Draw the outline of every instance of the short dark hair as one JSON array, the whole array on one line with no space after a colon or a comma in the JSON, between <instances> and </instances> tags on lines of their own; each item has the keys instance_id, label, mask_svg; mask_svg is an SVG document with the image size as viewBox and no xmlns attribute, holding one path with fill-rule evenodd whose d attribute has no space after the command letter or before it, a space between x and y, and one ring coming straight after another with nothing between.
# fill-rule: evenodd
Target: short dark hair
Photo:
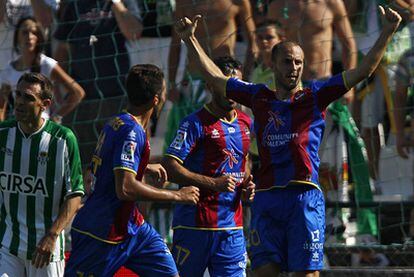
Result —
<instances>
[{"instance_id":1,"label":"short dark hair","mask_svg":"<svg viewBox=\"0 0 414 277\"><path fill-rule=\"evenodd\" d=\"M256 30L267 27L272 27L276 29L277 30L281 29L281 25L278 21L274 20L272 20L266 19L256 25Z\"/></svg>"},{"instance_id":2,"label":"short dark hair","mask_svg":"<svg viewBox=\"0 0 414 277\"><path fill-rule=\"evenodd\" d=\"M276 61L278 54L282 49L286 49L297 46L301 48L302 49L299 44L293 41L282 41L273 46L272 51L272 56L271 54L272 61Z\"/></svg>"},{"instance_id":3,"label":"short dark hair","mask_svg":"<svg viewBox=\"0 0 414 277\"><path fill-rule=\"evenodd\" d=\"M18 80L17 85L24 81L24 82L32 84L39 84L41 88L40 97L42 100L47 99L53 100L53 86L50 80L44 75L40 73L34 72L27 72L22 75Z\"/></svg>"},{"instance_id":4,"label":"short dark hair","mask_svg":"<svg viewBox=\"0 0 414 277\"><path fill-rule=\"evenodd\" d=\"M234 73L235 70L242 70L242 63L230 56L222 56L224 57L219 57L215 59L214 58L214 62L226 76L228 76Z\"/></svg>"},{"instance_id":5,"label":"short dark hair","mask_svg":"<svg viewBox=\"0 0 414 277\"><path fill-rule=\"evenodd\" d=\"M140 106L146 104L153 99L157 94L159 97L163 89L163 85L164 75L161 69L156 66L152 64L138 64L131 67L128 73L125 86L127 91L128 98L130 103L136 106Z\"/></svg>"}]
</instances>

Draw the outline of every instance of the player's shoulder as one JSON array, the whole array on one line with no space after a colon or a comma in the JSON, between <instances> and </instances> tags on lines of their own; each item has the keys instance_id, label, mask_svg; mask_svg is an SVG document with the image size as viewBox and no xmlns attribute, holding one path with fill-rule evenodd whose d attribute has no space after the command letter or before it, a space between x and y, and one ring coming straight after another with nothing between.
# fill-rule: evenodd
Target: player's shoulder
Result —
<instances>
[{"instance_id":1,"label":"player's shoulder","mask_svg":"<svg viewBox=\"0 0 414 277\"><path fill-rule=\"evenodd\" d=\"M106 128L109 128L112 133L114 137L123 137L128 136L128 138L134 140L140 137L145 137L146 135L144 128L143 128L131 114L127 113L122 113L115 116L108 121Z\"/></svg>"},{"instance_id":2,"label":"player's shoulder","mask_svg":"<svg viewBox=\"0 0 414 277\"><path fill-rule=\"evenodd\" d=\"M50 120L47 121L47 122L44 130L54 136L64 138L75 138L75 135L71 129L67 127L60 124L54 122Z\"/></svg>"},{"instance_id":3,"label":"player's shoulder","mask_svg":"<svg viewBox=\"0 0 414 277\"><path fill-rule=\"evenodd\" d=\"M15 119L10 119L0 122L0 130L3 129L16 127L17 125L17 123Z\"/></svg>"}]
</instances>

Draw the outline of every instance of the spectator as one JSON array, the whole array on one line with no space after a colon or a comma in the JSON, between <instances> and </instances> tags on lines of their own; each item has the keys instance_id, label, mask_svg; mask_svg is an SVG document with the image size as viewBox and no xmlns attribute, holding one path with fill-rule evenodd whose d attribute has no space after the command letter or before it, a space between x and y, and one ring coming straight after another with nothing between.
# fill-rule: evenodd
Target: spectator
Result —
<instances>
[{"instance_id":1,"label":"spectator","mask_svg":"<svg viewBox=\"0 0 414 277\"><path fill-rule=\"evenodd\" d=\"M54 121L60 123L61 119L78 105L84 96L84 91L58 64L55 60L43 54L43 49L45 42L45 38L42 27L34 18L30 17L23 18L17 23L13 40L13 49L19 56L16 60L10 61L4 70L0 74L1 91L0 104L0 120L6 119L6 109L11 93L15 89L18 79L26 72L38 72L43 74L57 84L62 84L66 89L68 93L61 103L56 101L50 110L45 111L44 117L50 117ZM13 93L13 100L15 96Z\"/></svg>"},{"instance_id":2,"label":"spectator","mask_svg":"<svg viewBox=\"0 0 414 277\"><path fill-rule=\"evenodd\" d=\"M275 89L274 75L273 74L272 67L271 54L273 46L280 42L284 37L280 29L275 21L264 21L256 26L256 39L259 50L258 55L257 63L252 73L251 80L252 82L265 84L271 89Z\"/></svg>"},{"instance_id":3,"label":"spectator","mask_svg":"<svg viewBox=\"0 0 414 277\"><path fill-rule=\"evenodd\" d=\"M32 16L41 24L43 28L50 28L53 21L54 14L58 8L59 0L0 0L0 70L11 60L13 59L13 54L12 47L14 28L20 19L25 17Z\"/></svg>"},{"instance_id":4,"label":"spectator","mask_svg":"<svg viewBox=\"0 0 414 277\"><path fill-rule=\"evenodd\" d=\"M128 55L125 45L126 41L138 39L142 31L142 25L140 21L139 10L135 0L90 0L74 1L70 0L65 6L56 31L54 35L59 42L54 57L60 62L68 64L70 74L82 86L86 93L86 99L74 113L74 118L68 118L68 122L81 122L72 126L77 133L80 140L86 143L81 146L81 157L85 160L89 159L104 119L110 117L114 111L120 111L123 104L125 92L124 85L125 75L130 67Z\"/></svg>"},{"instance_id":5,"label":"spectator","mask_svg":"<svg viewBox=\"0 0 414 277\"><path fill-rule=\"evenodd\" d=\"M2 148L8 151L0 151L1 161L2 182L0 188L2 199L2 216L0 222L0 227L2 231L0 235L1 251L0 275L21 277L30 276L62 277L64 269L64 229L69 223L81 204L81 197L84 193L79 154L76 137L69 129L43 118L41 112L51 105L53 95L51 82L42 74L29 72L22 75L17 83L15 111L16 119L0 123L0 136L2 143Z\"/></svg>"},{"instance_id":6,"label":"spectator","mask_svg":"<svg viewBox=\"0 0 414 277\"><path fill-rule=\"evenodd\" d=\"M212 1L204 1L181 0L176 1L175 20L185 16L191 18L199 13L203 13L205 16L196 35L200 40L201 45L208 53L213 58L224 56L235 56L236 41L236 37L238 30L237 23L240 23L245 35L247 46L244 67L244 72L243 76L248 77L253 66L254 60L257 50L255 39L255 28L252 15L252 11L249 0L235 1L228 0ZM200 107L208 101L208 93L204 92L205 85L200 77L197 69L191 61L187 59L188 64L186 70L186 74L180 85L176 84L178 65L180 58L181 44L177 34L173 32L170 47L168 68L169 88L168 98L175 104L169 116L168 123L168 129L165 139L165 149L173 138L180 122L183 117Z\"/></svg>"}]
</instances>

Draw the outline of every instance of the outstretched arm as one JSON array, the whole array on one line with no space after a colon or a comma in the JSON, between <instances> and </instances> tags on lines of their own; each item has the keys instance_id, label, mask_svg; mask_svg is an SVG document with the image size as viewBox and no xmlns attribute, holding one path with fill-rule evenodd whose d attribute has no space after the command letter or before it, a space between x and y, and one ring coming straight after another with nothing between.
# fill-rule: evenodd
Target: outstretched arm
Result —
<instances>
[{"instance_id":1,"label":"outstretched arm","mask_svg":"<svg viewBox=\"0 0 414 277\"><path fill-rule=\"evenodd\" d=\"M401 21L401 17L398 13L388 7L385 11L382 6L378 6L382 17L383 27L379 37L374 45L361 62L359 66L354 69L346 71L345 74L346 84L348 88L351 88L364 79L370 76L374 72L381 60L385 52L387 46L398 27Z\"/></svg>"},{"instance_id":2,"label":"outstretched arm","mask_svg":"<svg viewBox=\"0 0 414 277\"><path fill-rule=\"evenodd\" d=\"M179 37L183 40L186 45L188 49L188 56L196 65L206 82L213 86L212 93L215 93L223 95L225 94L226 86L227 79L228 79L207 55L199 43L197 39L194 34L197 27L198 22L202 15L197 15L191 21L188 17L184 17L178 20L175 25L175 29Z\"/></svg>"}]
</instances>

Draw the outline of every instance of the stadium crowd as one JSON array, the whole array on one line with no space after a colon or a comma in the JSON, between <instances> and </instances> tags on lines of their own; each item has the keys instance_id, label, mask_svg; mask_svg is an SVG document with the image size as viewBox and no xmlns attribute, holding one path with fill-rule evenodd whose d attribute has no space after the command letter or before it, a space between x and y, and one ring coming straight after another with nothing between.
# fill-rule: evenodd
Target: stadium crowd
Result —
<instances>
[{"instance_id":1,"label":"stadium crowd","mask_svg":"<svg viewBox=\"0 0 414 277\"><path fill-rule=\"evenodd\" d=\"M412 201L414 196L414 0L0 0L0 165L14 174L27 174L31 166L3 166L9 159L11 122L28 124L21 110L30 106L26 94L36 95L39 72L54 84L49 96L35 96L31 101L40 101L33 111L40 111L35 126L46 128L42 120L53 122L50 133L70 141L75 156L70 162L82 163L85 196L82 199L85 206L75 220L77 258L72 256L66 274L76 276L77 266L93 274L93 266L102 267L97 275L112 275L122 264L145 276L173 276L178 273L172 260L161 258L149 250L164 251L164 241L169 246L181 276L201 276L207 267L212 276L244 276L230 265L234 263L244 270L251 258L258 277L277 270L303 272L304 276L317 276L323 265L323 251L317 252L311 244L321 241L347 244L380 244L379 214L371 207L354 209L333 207L316 214L323 217L323 224L302 237L311 237L311 242L300 242L300 247L308 243L309 256L301 257L303 249L290 254L310 261L306 266L270 250L275 239L260 237L260 228L273 228L273 225L259 226L257 201L271 202L262 191L280 191L263 186L263 179L277 187L299 182L300 192L314 192L305 185L314 184L322 196L308 196L311 201L333 202ZM243 82L229 81L223 85L219 76L235 77L250 84L265 84L270 90L284 91L287 86L295 101L310 90L319 104L326 127L309 135L316 142L309 150L309 163L319 164L319 173L289 179L285 185L276 183L291 173L279 177L277 168L273 177L260 168L274 163L262 148L267 143L282 146L295 138L295 133L276 133L287 126L303 126L280 111L260 122L264 108L237 90L257 96L265 89L244 87ZM141 270L121 256L107 269L97 262L95 265L81 263L80 259L99 259L86 253L100 247L80 237L87 233L96 236L94 223L86 219L93 216L93 205L105 205L95 198L102 193L95 191L97 182L101 186L121 186L126 183L144 187L146 189L113 194L123 201L138 200L139 196L156 202L136 201L140 212L130 207L124 210L124 218L134 213L134 224L142 226L144 217L162 237L161 241L149 224L144 231L128 225L127 231L114 224L106 236L101 228L97 237L112 246L125 238L125 232L149 236L157 242L139 244L129 256L143 261ZM0 217L1 245L19 258L22 255L37 267L45 265L42 257L49 241L35 232L34 238L28 234L35 223L28 220L19 227L17 211L8 209L17 192L10 192L1 175L2 207ZM82 195L78 175L71 175L78 183L68 180L61 199L45 225L60 233L75 208L67 208L68 200ZM387 266L390 262L384 254L370 251L352 256L352 265ZM292 59L295 67L293 76L278 77L276 65L281 52ZM402 232L394 242L408 241L414 237L414 210L403 220ZM21 245L3 232L19 233L19 228L30 238ZM296 167L304 157L294 151L286 156L283 172L290 160ZM225 246L205 255L209 240L222 242ZM114 257L129 244L104 249ZM37 129L22 129L23 141L30 139ZM29 208L35 206L36 193L24 198ZM369 63L374 71L364 75L357 70ZM108 161L107 149L121 158ZM63 266L54 267L52 275L63 274ZM257 249L257 240L266 245L266 251ZM144 142L147 136L151 144L151 155ZM55 210L65 206L66 218ZM70 237L67 236L66 250L71 251ZM43 276L26 269L27 276ZM134 65L152 64L158 67L134 67ZM133 153L137 149L144 149L136 158ZM384 50L375 43L384 40ZM262 123L274 131L260 129ZM209 64L201 51L215 63ZM295 80L291 88L285 79ZM181 194L169 194L181 187ZM50 251L53 262L60 260ZM109 220L105 210L99 215ZM122 137L109 128L122 131ZM158 260L157 266L152 267L151 260ZM115 141L109 147L108 136ZM224 143L213 139L225 137ZM71 142L74 133L78 143ZM190 253L203 253L195 258ZM140 181L131 181L136 174ZM275 242L281 249L284 242ZM277 263L278 268L265 266ZM378 65L373 60L382 58Z\"/></svg>"}]
</instances>

